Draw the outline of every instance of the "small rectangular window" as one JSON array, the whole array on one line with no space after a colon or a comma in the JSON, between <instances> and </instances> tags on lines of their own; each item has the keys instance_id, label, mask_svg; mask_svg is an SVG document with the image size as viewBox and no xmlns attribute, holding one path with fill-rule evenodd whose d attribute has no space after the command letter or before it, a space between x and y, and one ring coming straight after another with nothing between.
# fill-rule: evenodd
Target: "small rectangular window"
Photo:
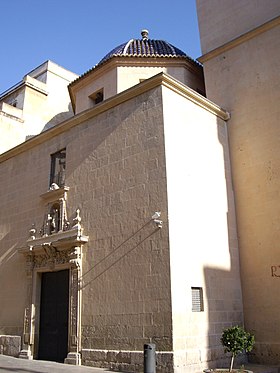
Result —
<instances>
[{"instance_id":1,"label":"small rectangular window","mask_svg":"<svg viewBox=\"0 0 280 373\"><path fill-rule=\"evenodd\" d=\"M203 300L203 292L201 287L193 287L191 288L192 294L192 311L195 312L200 312L204 311Z\"/></svg>"},{"instance_id":2,"label":"small rectangular window","mask_svg":"<svg viewBox=\"0 0 280 373\"><path fill-rule=\"evenodd\" d=\"M63 149L51 155L51 167L50 182L50 186L54 183L58 185L56 186L63 187L65 183L65 178L66 158L66 149Z\"/></svg>"},{"instance_id":3,"label":"small rectangular window","mask_svg":"<svg viewBox=\"0 0 280 373\"><path fill-rule=\"evenodd\" d=\"M103 89L101 89L97 91L96 92L89 96L92 101L93 101L94 105L95 105L103 101L104 98Z\"/></svg>"}]
</instances>

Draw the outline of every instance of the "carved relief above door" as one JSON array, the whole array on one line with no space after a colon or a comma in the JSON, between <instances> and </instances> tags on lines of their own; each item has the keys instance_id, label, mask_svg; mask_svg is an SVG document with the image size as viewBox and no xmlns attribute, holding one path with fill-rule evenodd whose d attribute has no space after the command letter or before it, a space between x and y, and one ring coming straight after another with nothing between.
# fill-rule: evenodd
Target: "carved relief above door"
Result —
<instances>
[{"instance_id":1,"label":"carved relief above door","mask_svg":"<svg viewBox=\"0 0 280 373\"><path fill-rule=\"evenodd\" d=\"M48 192L40 196L45 202L46 210L42 226L38 232L34 225L30 230L30 236L26 243L25 247L18 249L25 256L28 287L27 301L24 318L24 325L23 348L20 354L21 358L31 359L38 357L38 350L40 343L40 306L42 306L41 299L41 286L43 273L68 270L69 276L69 292L68 301L69 305L68 328L68 352L64 362L72 364L79 365L81 362L80 352L81 348L80 326L81 312L81 291L79 282L82 272L82 257L83 245L88 242L88 237L83 234L83 230L81 224L80 211L78 208L72 223L68 222L66 207L67 193L70 189L65 186L60 188L53 184Z\"/></svg>"}]
</instances>

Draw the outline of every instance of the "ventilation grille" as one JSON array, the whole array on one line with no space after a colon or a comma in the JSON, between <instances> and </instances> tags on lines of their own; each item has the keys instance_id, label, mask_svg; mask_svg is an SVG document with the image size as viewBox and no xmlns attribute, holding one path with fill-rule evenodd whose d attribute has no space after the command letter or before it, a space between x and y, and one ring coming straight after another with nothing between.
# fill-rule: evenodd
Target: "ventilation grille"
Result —
<instances>
[{"instance_id":1,"label":"ventilation grille","mask_svg":"<svg viewBox=\"0 0 280 373\"><path fill-rule=\"evenodd\" d=\"M200 287L193 287L191 288L192 292L192 311L195 312L201 312L204 310L203 303L203 295L202 288Z\"/></svg>"}]
</instances>

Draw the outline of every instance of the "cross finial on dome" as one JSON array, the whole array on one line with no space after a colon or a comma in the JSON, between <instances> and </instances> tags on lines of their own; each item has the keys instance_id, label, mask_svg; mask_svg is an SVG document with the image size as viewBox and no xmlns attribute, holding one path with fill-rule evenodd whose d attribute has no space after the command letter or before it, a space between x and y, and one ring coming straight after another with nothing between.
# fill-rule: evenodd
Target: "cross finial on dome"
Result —
<instances>
[{"instance_id":1,"label":"cross finial on dome","mask_svg":"<svg viewBox=\"0 0 280 373\"><path fill-rule=\"evenodd\" d=\"M149 31L145 29L141 31L142 38L143 40L147 40L148 38Z\"/></svg>"}]
</instances>

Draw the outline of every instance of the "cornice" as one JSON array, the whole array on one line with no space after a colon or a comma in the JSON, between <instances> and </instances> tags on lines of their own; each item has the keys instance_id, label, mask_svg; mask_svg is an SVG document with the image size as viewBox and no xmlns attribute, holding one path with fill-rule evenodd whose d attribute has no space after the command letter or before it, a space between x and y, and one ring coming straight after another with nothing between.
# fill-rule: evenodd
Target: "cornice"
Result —
<instances>
[{"instance_id":1,"label":"cornice","mask_svg":"<svg viewBox=\"0 0 280 373\"><path fill-rule=\"evenodd\" d=\"M141 67L147 64L147 67L171 65L177 65L186 66L190 68L197 73L202 70L202 66L196 61L186 56L162 56L158 55L150 56L119 56L115 55L110 58L102 63L95 66L87 71L69 84L69 89L73 89L73 87L78 87L83 86L85 81L91 80L91 76L93 75L94 79L98 76L103 74L107 71L115 67L124 66L134 66Z\"/></svg>"},{"instance_id":2,"label":"cornice","mask_svg":"<svg viewBox=\"0 0 280 373\"><path fill-rule=\"evenodd\" d=\"M154 67L181 67L186 69L190 71L198 76L203 76L203 67L196 62L189 59L185 57L172 56L168 58L159 56L153 57L149 56L145 57L139 57L135 56L133 59L131 56L114 56L110 59L99 66L97 65L91 69L86 72L77 79L72 82L68 85L68 89L74 111L75 111L76 107L75 93L84 87L92 81L97 79L101 76L103 76L110 71L122 67L141 67L145 68Z\"/></svg>"},{"instance_id":3,"label":"cornice","mask_svg":"<svg viewBox=\"0 0 280 373\"><path fill-rule=\"evenodd\" d=\"M206 98L198 93L192 89L182 84L178 81L176 81L168 75L164 75L162 83L165 86L196 104L220 118L226 121L230 119L230 115L227 111Z\"/></svg>"},{"instance_id":4,"label":"cornice","mask_svg":"<svg viewBox=\"0 0 280 373\"><path fill-rule=\"evenodd\" d=\"M229 113L217 105L198 93L172 77L162 72L116 95L109 98L96 106L76 115L57 125L33 137L21 144L0 155L0 162L2 162L17 155L61 134L82 123L110 109L159 86L165 86L201 107L224 120L228 120L230 118Z\"/></svg>"},{"instance_id":5,"label":"cornice","mask_svg":"<svg viewBox=\"0 0 280 373\"><path fill-rule=\"evenodd\" d=\"M16 116L6 112L0 109L0 116L4 116L8 118L10 118L15 121L22 123L24 123L24 120L20 118L16 117Z\"/></svg>"},{"instance_id":6,"label":"cornice","mask_svg":"<svg viewBox=\"0 0 280 373\"><path fill-rule=\"evenodd\" d=\"M56 201L61 198L62 198L66 199L67 195L67 191L68 192L70 188L66 186L64 186L57 189L50 189L46 192L40 195L41 198L47 202L51 202Z\"/></svg>"},{"instance_id":7,"label":"cornice","mask_svg":"<svg viewBox=\"0 0 280 373\"><path fill-rule=\"evenodd\" d=\"M37 80L28 75L26 75L23 80L10 88L2 93L0 97L1 102L5 97L9 96L20 89L25 88L23 87L28 87L37 91L45 95L46 97L48 94L48 92L41 87L38 86L44 84L45 86L47 85L39 81L35 81Z\"/></svg>"},{"instance_id":8,"label":"cornice","mask_svg":"<svg viewBox=\"0 0 280 373\"><path fill-rule=\"evenodd\" d=\"M88 236L83 235L77 227L75 227L66 231L62 231L41 237L32 239L28 239L25 246L18 248L18 252L22 254L31 254L31 253L35 254L42 250L44 246L52 246L59 250L60 249L64 250L73 246L79 246L88 242L89 239Z\"/></svg>"},{"instance_id":9,"label":"cornice","mask_svg":"<svg viewBox=\"0 0 280 373\"><path fill-rule=\"evenodd\" d=\"M257 27L226 43L219 47L218 47L207 53L198 58L199 62L203 63L229 50L234 48L239 45L265 32L279 25L280 23L280 16L278 16L260 26Z\"/></svg>"},{"instance_id":10,"label":"cornice","mask_svg":"<svg viewBox=\"0 0 280 373\"><path fill-rule=\"evenodd\" d=\"M28 87L37 91L47 96L48 94L48 93L44 88L48 87L47 86L47 84L39 81L32 77L28 75L26 75L23 80L24 84Z\"/></svg>"}]
</instances>

